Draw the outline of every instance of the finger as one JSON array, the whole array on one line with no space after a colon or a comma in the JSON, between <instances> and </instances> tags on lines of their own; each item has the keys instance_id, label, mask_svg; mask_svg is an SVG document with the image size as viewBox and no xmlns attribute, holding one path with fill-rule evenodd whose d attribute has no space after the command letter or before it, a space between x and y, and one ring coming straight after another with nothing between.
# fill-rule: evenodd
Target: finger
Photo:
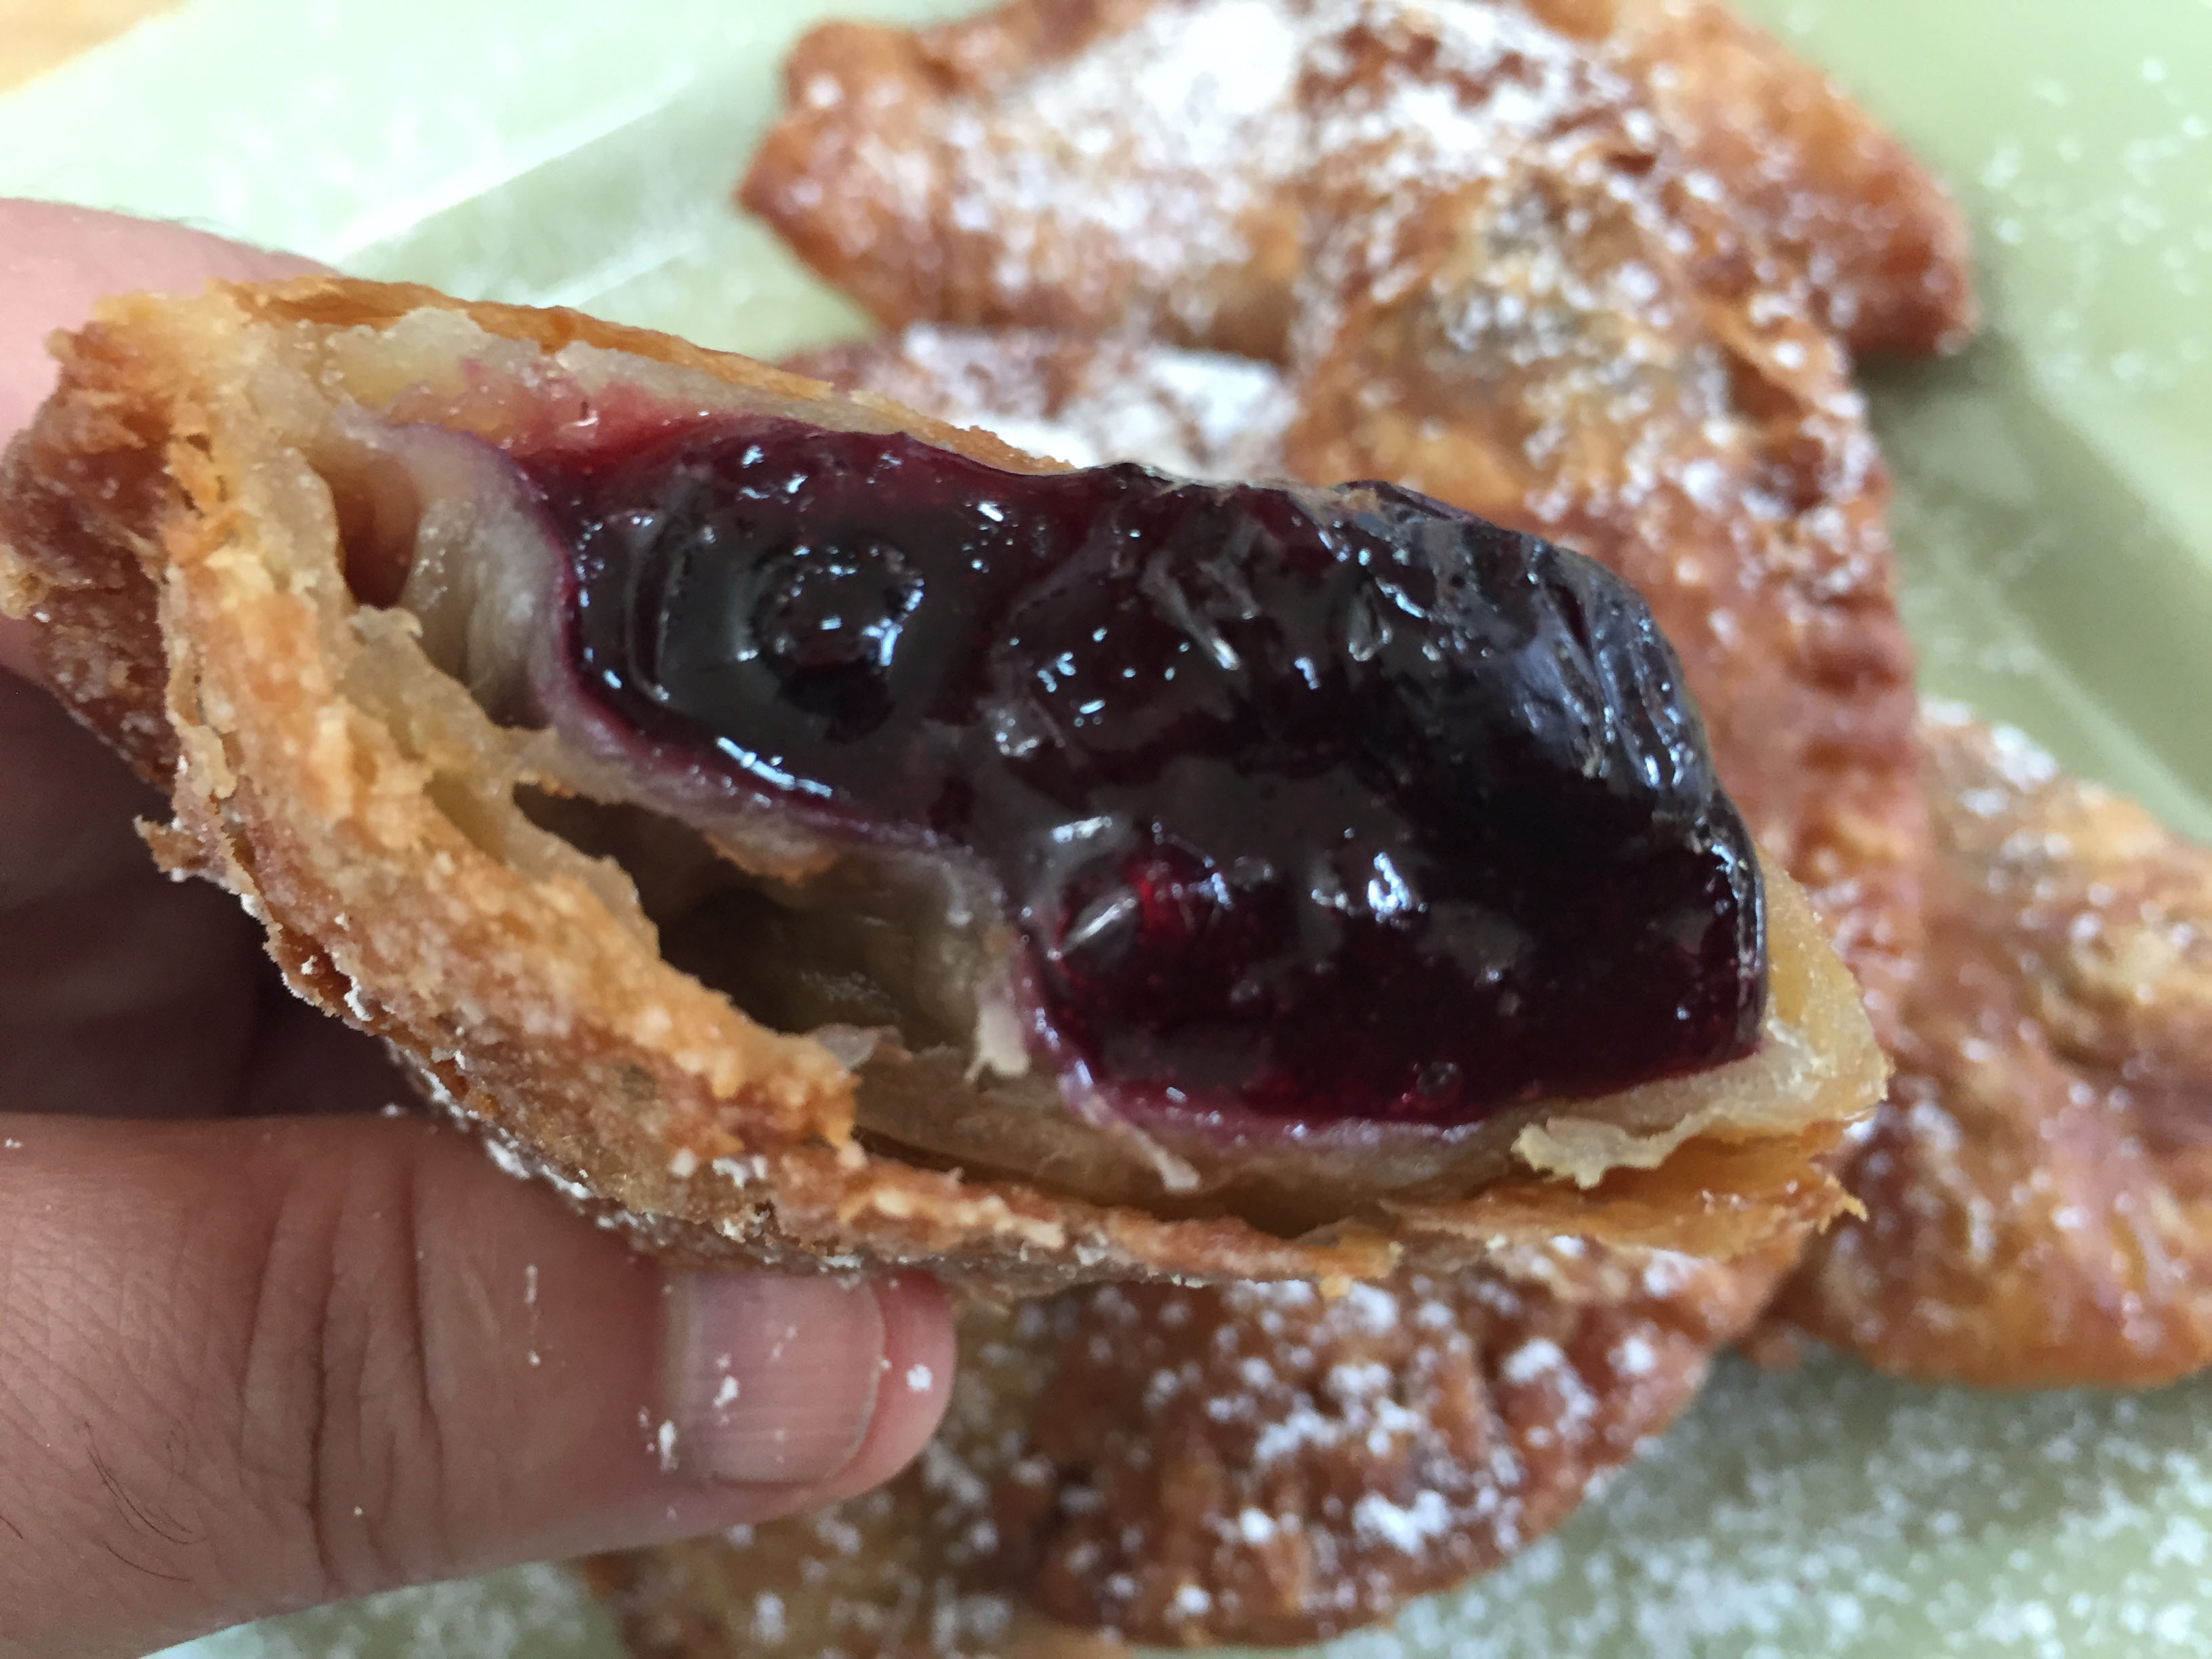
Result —
<instances>
[{"instance_id":1,"label":"finger","mask_svg":"<svg viewBox=\"0 0 2212 1659\"><path fill-rule=\"evenodd\" d=\"M190 1115L239 1106L270 977L254 930L234 904L208 888L173 885L157 873L131 827L134 816L161 816L159 800L98 743L7 672L29 672L28 625L0 621L0 1109ZM51 331L84 323L99 296L123 289L194 289L211 277L268 277L314 269L305 261L258 252L179 228L52 204L0 200L0 444L27 420L56 378L44 343ZM367 1046L331 1075L386 1085Z\"/></svg>"},{"instance_id":2,"label":"finger","mask_svg":"<svg viewBox=\"0 0 2212 1659\"><path fill-rule=\"evenodd\" d=\"M254 249L185 228L66 205L0 198L0 440L19 429L55 383L55 369L44 348L48 331L82 325L98 298L120 292L185 292L215 279L255 281L311 272L323 268L297 257Z\"/></svg>"},{"instance_id":3,"label":"finger","mask_svg":"<svg viewBox=\"0 0 2212 1659\"><path fill-rule=\"evenodd\" d=\"M173 884L155 869L132 825L134 817L167 816L161 800L36 687L0 674L0 1110L149 1117L370 1109L407 1094L379 1046L291 998L264 955L259 929L229 896L205 883Z\"/></svg>"},{"instance_id":4,"label":"finger","mask_svg":"<svg viewBox=\"0 0 2212 1659\"><path fill-rule=\"evenodd\" d=\"M159 799L40 690L0 676L0 1110L194 1115L214 1113L235 1095L252 1038L264 968L252 924L225 895L203 884L179 886L160 876L132 827L135 816L166 817Z\"/></svg>"},{"instance_id":5,"label":"finger","mask_svg":"<svg viewBox=\"0 0 2212 1659\"><path fill-rule=\"evenodd\" d=\"M942 1296L929 1283L665 1273L579 1220L545 1189L503 1176L462 1136L416 1122L378 1118L131 1127L58 1119L0 1118L0 1657L128 1655L271 1611L528 1560L641 1544L806 1509L877 1484L918 1450L941 1411L953 1355Z\"/></svg>"},{"instance_id":6,"label":"finger","mask_svg":"<svg viewBox=\"0 0 2212 1659\"><path fill-rule=\"evenodd\" d=\"M161 800L36 687L0 675L0 1110L145 1117L200 1117L245 1113L370 1109L407 1093L379 1046L292 999L264 955L259 929L229 896L205 883L173 884L156 871L133 828L133 817L167 816Z\"/></svg>"},{"instance_id":7,"label":"finger","mask_svg":"<svg viewBox=\"0 0 2212 1659\"><path fill-rule=\"evenodd\" d=\"M246 247L180 227L64 205L0 198L0 447L21 428L56 383L57 369L45 346L52 331L82 326L99 298L122 291L193 291L212 279L266 280L321 269L307 260ZM27 625L0 617L0 672L29 674L33 665Z\"/></svg>"}]
</instances>

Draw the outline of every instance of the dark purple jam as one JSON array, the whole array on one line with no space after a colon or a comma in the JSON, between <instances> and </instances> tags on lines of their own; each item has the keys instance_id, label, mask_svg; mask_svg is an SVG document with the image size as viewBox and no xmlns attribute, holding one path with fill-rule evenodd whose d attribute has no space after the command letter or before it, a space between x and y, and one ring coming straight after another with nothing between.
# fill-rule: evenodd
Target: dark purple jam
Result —
<instances>
[{"instance_id":1,"label":"dark purple jam","mask_svg":"<svg viewBox=\"0 0 2212 1659\"><path fill-rule=\"evenodd\" d=\"M1119 1105L1245 1110L1314 1126L1359 1118L1458 1124L1529 1097L1588 1096L1729 1060L1756 1042L1765 994L1761 889L1746 828L1720 789L1674 657L1634 591L1591 561L1386 484L1304 489L1184 483L1131 464L1039 477L1006 473L907 437L848 434L764 417L716 417L615 452L526 464L575 562L570 650L592 694L666 753L868 839L965 850L994 873L1024 942L1048 1064L1087 1073Z\"/></svg>"}]
</instances>

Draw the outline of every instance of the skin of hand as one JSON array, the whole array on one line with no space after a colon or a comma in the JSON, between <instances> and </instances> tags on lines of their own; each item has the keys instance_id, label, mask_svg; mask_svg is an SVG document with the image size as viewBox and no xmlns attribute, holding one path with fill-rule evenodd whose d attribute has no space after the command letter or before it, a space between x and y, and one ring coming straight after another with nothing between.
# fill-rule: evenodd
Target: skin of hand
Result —
<instances>
[{"instance_id":1,"label":"skin of hand","mask_svg":"<svg viewBox=\"0 0 2212 1659\"><path fill-rule=\"evenodd\" d=\"M289 997L236 903L210 886L162 878L132 828L164 805L33 684L28 624L0 618L0 1659L132 1655L260 1615L522 1561L665 1540L809 1508L878 1485L918 1451L942 1413L954 1352L943 1293L930 1281L681 1273L645 1261L539 1187L508 1178L461 1133L380 1108L410 1098L379 1048ZM82 322L97 295L296 273L304 264L178 228L63 208L0 201L0 443L22 427L54 380L43 337Z\"/></svg>"}]
</instances>

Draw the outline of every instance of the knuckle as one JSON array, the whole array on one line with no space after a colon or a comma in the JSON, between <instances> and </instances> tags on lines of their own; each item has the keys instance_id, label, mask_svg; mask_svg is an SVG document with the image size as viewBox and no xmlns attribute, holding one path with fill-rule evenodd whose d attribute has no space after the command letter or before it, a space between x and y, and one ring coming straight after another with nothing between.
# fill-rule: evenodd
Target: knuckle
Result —
<instances>
[{"instance_id":1,"label":"knuckle","mask_svg":"<svg viewBox=\"0 0 2212 1659\"><path fill-rule=\"evenodd\" d=\"M333 1191L302 1194L276 1223L263 1263L242 1401L241 1443L258 1446L249 1460L269 1473L265 1500L309 1553L320 1599L338 1599L434 1576L447 1558L447 1447L433 1388L422 1285L421 1191L412 1158L400 1158L390 1170L349 1171Z\"/></svg>"}]
</instances>

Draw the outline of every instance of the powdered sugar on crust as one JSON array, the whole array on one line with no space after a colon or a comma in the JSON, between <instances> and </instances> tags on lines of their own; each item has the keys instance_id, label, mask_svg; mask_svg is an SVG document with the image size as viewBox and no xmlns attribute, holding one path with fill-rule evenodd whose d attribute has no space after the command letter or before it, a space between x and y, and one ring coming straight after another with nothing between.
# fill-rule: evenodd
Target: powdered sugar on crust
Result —
<instances>
[{"instance_id":1,"label":"powdered sugar on crust","mask_svg":"<svg viewBox=\"0 0 2212 1659\"><path fill-rule=\"evenodd\" d=\"M1929 940L1888 1108L1876 1119L1855 1176L1869 1214L1814 1242L1784 1305L1809 1329L1894 1374L1999 1386L2150 1386L2201 1371L2212 1357L2212 1227L2207 1224L2206 1106L2212 1098L2212 853L2178 839L2134 803L2072 776L2019 732L1984 727L1956 706L1936 706L1923 721L1940 860L1930 884Z\"/></svg>"},{"instance_id":2,"label":"powdered sugar on crust","mask_svg":"<svg viewBox=\"0 0 2212 1659\"><path fill-rule=\"evenodd\" d=\"M832 29L804 42L788 72L796 106L762 151L744 198L888 323L919 319L1136 329L1261 356L1280 356L1286 336L1290 290L1323 218L1311 194L1329 160L1387 138L1392 167L1375 182L1428 195L1440 179L1482 173L1527 143L1574 123L1583 106L1618 97L1623 83L1589 53L1511 9L1477 4L1409 5L1402 0L1166 0L1145 7L1083 4L1045 22L1043 8L1016 6L1003 40L991 18L903 38ZM1394 58L1364 103L1336 97L1342 76L1373 76L1380 52ZM1006 46L1034 30L1057 48L1010 65ZM1398 142L1410 131L1430 136L1416 149Z\"/></svg>"},{"instance_id":3,"label":"powdered sugar on crust","mask_svg":"<svg viewBox=\"0 0 2212 1659\"><path fill-rule=\"evenodd\" d=\"M957 425L983 427L1017 448L1085 467L1132 459L1186 477L1228 480L1273 477L1282 473L1281 440L1295 406L1279 369L1251 359L1133 340L1085 340L1039 331L995 331L918 324L883 339L818 351L793 360L787 367L848 388L866 388Z\"/></svg>"},{"instance_id":4,"label":"powdered sugar on crust","mask_svg":"<svg viewBox=\"0 0 2212 1659\"><path fill-rule=\"evenodd\" d=\"M1000 304L1018 314L1030 289L1098 303L1118 261L1131 266L1196 335L1212 322L1204 291L1176 280L1191 270L1239 263L1251 252L1240 220L1299 166L1305 135L1295 106L1299 70L1319 29L1272 0L1202 0L1200 4L1153 8L1129 31L1025 82L986 107L957 102L945 110L941 132L953 226L991 230L1006 242L990 278Z\"/></svg>"}]
</instances>

